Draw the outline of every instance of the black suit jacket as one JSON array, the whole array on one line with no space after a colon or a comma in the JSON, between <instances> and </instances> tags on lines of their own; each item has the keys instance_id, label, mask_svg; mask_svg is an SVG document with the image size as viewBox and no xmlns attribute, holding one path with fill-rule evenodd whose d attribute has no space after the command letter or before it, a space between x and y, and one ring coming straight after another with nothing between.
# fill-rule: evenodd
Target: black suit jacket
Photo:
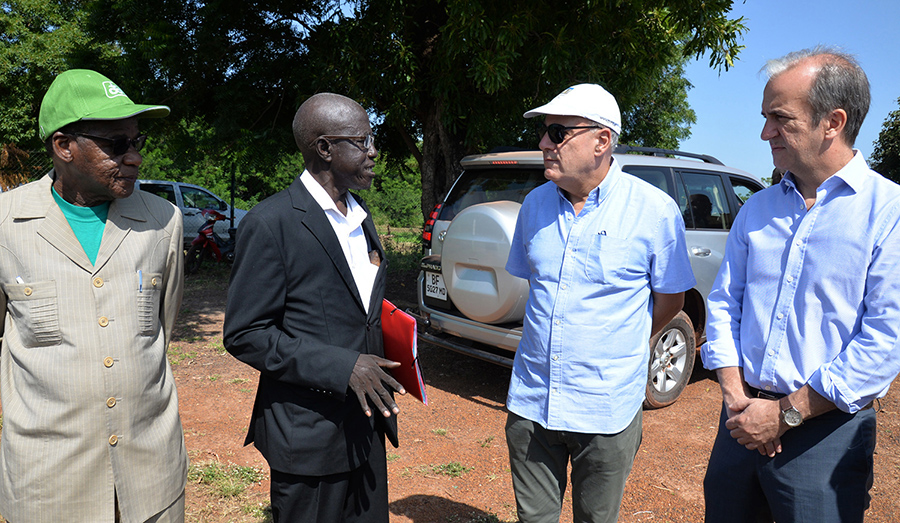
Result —
<instances>
[{"instance_id":1,"label":"black suit jacket","mask_svg":"<svg viewBox=\"0 0 900 523\"><path fill-rule=\"evenodd\" d=\"M374 438L384 433L397 447L396 416L385 419L373 408L371 418L365 416L358 400L348 386L351 372L360 353L384 356L380 316L384 292L387 261L370 216L362 224L370 250L377 249L383 260L375 281L367 314L338 240L322 208L316 202L297 177L289 188L261 202L243 218L237 233L236 258L232 270L224 326L224 345L232 355L260 371L260 381L245 444L254 443L273 469L292 474L317 476L349 471L366 462Z\"/></svg>"}]
</instances>

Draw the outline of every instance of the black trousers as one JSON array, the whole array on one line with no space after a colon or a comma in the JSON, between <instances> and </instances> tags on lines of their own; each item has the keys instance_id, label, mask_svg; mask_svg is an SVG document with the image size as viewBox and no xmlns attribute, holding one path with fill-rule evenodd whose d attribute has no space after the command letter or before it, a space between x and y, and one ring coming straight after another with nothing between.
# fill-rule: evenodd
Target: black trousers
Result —
<instances>
[{"instance_id":1,"label":"black trousers","mask_svg":"<svg viewBox=\"0 0 900 523\"><path fill-rule=\"evenodd\" d=\"M389 518L385 445L384 434L378 434L374 439L368 461L363 465L349 472L322 476L306 476L290 474L271 469L271 501L274 523L389 523Z\"/></svg>"}]
</instances>

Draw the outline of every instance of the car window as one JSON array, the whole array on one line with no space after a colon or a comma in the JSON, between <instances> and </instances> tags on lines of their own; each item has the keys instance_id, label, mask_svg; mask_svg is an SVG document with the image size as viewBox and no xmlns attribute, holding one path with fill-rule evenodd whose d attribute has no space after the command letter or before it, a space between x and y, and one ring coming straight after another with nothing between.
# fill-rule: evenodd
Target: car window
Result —
<instances>
[{"instance_id":1,"label":"car window","mask_svg":"<svg viewBox=\"0 0 900 523\"><path fill-rule=\"evenodd\" d=\"M488 168L484 169L466 169L453 186L444 203L439 219L448 221L453 219L458 213L469 206L481 203L508 200L522 203L525 197L531 190L547 181L542 168L532 169L505 169Z\"/></svg>"},{"instance_id":2,"label":"car window","mask_svg":"<svg viewBox=\"0 0 900 523\"><path fill-rule=\"evenodd\" d=\"M169 184L140 183L139 189L156 195L165 199L174 204L177 204L174 187Z\"/></svg>"},{"instance_id":3,"label":"car window","mask_svg":"<svg viewBox=\"0 0 900 523\"><path fill-rule=\"evenodd\" d=\"M726 194L722 177L716 173L681 172L681 174L689 204L687 209L683 209L683 219L687 228L702 229L729 229L733 218Z\"/></svg>"},{"instance_id":4,"label":"car window","mask_svg":"<svg viewBox=\"0 0 900 523\"><path fill-rule=\"evenodd\" d=\"M736 177L730 177L732 189L737 197L738 203L739 205L743 205L751 196L762 189L762 186L751 181Z\"/></svg>"},{"instance_id":5,"label":"car window","mask_svg":"<svg viewBox=\"0 0 900 523\"><path fill-rule=\"evenodd\" d=\"M639 178L655 186L670 195L669 184L667 177L669 169L665 168L638 166L623 166L622 170Z\"/></svg>"},{"instance_id":6,"label":"car window","mask_svg":"<svg viewBox=\"0 0 900 523\"><path fill-rule=\"evenodd\" d=\"M181 189L185 207L203 209L227 210L227 205L212 194L204 190L196 188L182 186Z\"/></svg>"}]
</instances>

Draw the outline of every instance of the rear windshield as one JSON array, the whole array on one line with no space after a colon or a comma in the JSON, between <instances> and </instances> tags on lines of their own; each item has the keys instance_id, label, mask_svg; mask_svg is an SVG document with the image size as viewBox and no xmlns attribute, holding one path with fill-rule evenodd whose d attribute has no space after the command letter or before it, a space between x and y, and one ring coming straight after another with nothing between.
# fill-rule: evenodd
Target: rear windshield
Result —
<instances>
[{"instance_id":1,"label":"rear windshield","mask_svg":"<svg viewBox=\"0 0 900 523\"><path fill-rule=\"evenodd\" d=\"M452 188L444 203L439 219L450 221L460 212L467 207L481 203L509 200L522 203L525 197L531 190L547 181L544 175L544 169L541 167L532 169L503 169L493 168L469 169L463 172Z\"/></svg>"}]
</instances>

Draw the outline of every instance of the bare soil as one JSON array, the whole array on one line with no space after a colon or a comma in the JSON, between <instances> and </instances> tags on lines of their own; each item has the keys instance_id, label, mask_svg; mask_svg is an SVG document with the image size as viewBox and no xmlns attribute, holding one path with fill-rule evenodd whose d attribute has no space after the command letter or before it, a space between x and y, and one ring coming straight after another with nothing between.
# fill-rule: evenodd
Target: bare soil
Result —
<instances>
[{"instance_id":1,"label":"bare soil","mask_svg":"<svg viewBox=\"0 0 900 523\"><path fill-rule=\"evenodd\" d=\"M428 388L428 407L409 396L399 398L401 447L388 449L391 521L395 523L514 522L516 517L504 432L506 413L504 406L510 370L431 346L420 346L420 359ZM187 445L193 464L209 461L255 467L268 473L267 465L255 448L242 446L257 384L257 372L229 356L222 347L221 335L227 280L212 284L193 278L188 281L184 304L170 355L178 387L180 407ZM702 481L716 429L721 397L714 375L698 365L691 382L677 403L667 408L644 412L643 442L627 485L620 515L620 522L702 522L703 508ZM872 505L865 518L868 523L900 522L900 424L898 382L881 404ZM236 497L220 497L198 483L190 483L187 494L187 520L193 522L266 522L263 510L268 504L268 483L265 479ZM386 297L401 307L415 306L415 273L391 275ZM571 499L567 500L560 520L571 522Z\"/></svg>"}]
</instances>

